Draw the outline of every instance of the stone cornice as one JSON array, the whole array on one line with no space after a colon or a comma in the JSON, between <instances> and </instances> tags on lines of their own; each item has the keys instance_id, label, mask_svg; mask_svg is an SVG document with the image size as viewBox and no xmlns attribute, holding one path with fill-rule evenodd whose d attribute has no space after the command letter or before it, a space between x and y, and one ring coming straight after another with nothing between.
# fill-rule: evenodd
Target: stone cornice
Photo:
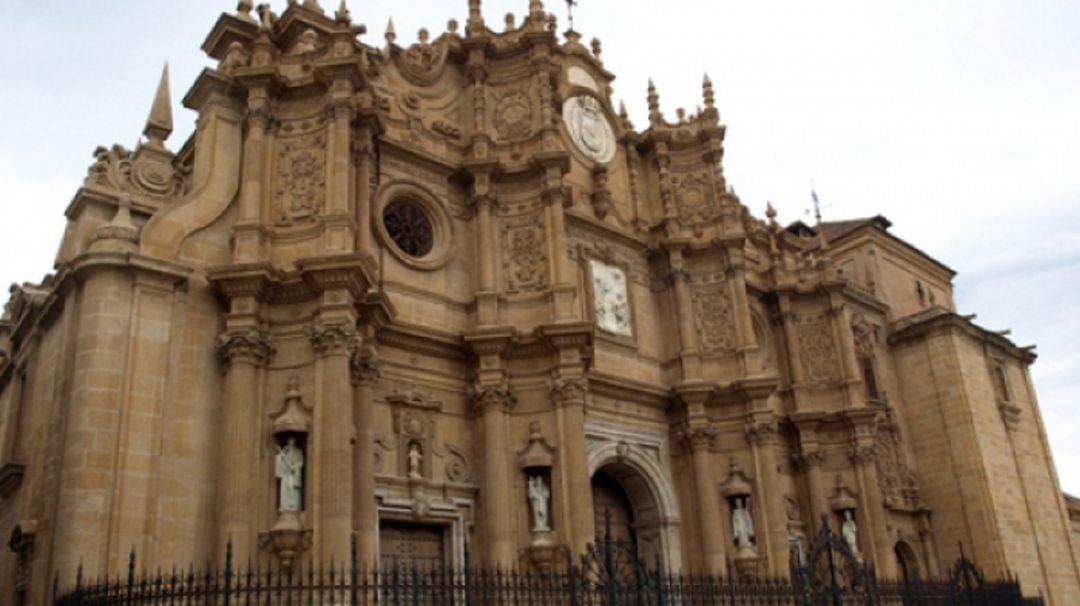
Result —
<instances>
[{"instance_id":1,"label":"stone cornice","mask_svg":"<svg viewBox=\"0 0 1080 606\"><path fill-rule=\"evenodd\" d=\"M446 359L459 360L467 357L468 351L460 337L428 327L406 324L397 323L385 325L377 330L377 339L379 343L388 346Z\"/></svg>"},{"instance_id":2,"label":"stone cornice","mask_svg":"<svg viewBox=\"0 0 1080 606\"><path fill-rule=\"evenodd\" d=\"M998 348L1026 364L1032 364L1038 356L1029 349L1016 346L1013 342L1001 334L989 331L975 324L968 318L941 308L932 308L921 313L903 318L889 325L887 343L891 347L938 333L958 332L981 342Z\"/></svg>"}]
</instances>

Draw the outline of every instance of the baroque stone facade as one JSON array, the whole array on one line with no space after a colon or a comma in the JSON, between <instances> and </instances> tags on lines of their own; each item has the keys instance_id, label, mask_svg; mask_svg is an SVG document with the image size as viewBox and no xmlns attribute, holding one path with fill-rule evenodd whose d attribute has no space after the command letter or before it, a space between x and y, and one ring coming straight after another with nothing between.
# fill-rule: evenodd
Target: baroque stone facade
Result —
<instances>
[{"instance_id":1,"label":"baroque stone facade","mask_svg":"<svg viewBox=\"0 0 1080 606\"><path fill-rule=\"evenodd\" d=\"M648 126L639 131L608 97L612 76L575 31L560 37L555 19L533 0L523 21L496 34L472 0L463 31L454 20L443 34L400 47L391 27L382 43L365 42L344 4L334 13L309 0L275 11L246 2L217 21L203 47L217 64L199 77L183 100L199 117L197 131L174 152L164 145L173 127L165 78L138 148L101 147L72 203L55 273L40 284L14 287L0 326L0 529L12 533L11 552L0 558L0 603L43 603L53 577L120 573L132 548L148 568L221 560L230 541L236 559L283 567L345 559L355 533L362 563L462 564L466 541L478 563L544 570L565 553L582 554L608 513L616 536L634 540L640 555L674 570L721 572L731 557L741 575L783 575L825 518L882 576L940 575L962 545L989 574L1017 573L1024 588L1060 605L1080 602L1076 510L1060 492L1028 372L1033 353L955 313L951 270L890 233L885 218L786 227L752 215L727 184L722 168L724 132L707 78L700 112L668 121L650 85Z\"/></svg>"}]
</instances>

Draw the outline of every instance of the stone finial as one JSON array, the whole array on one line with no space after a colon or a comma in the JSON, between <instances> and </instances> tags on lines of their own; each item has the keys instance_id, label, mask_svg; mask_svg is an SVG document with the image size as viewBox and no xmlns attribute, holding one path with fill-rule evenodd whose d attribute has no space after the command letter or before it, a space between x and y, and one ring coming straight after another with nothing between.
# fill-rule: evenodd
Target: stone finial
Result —
<instances>
[{"instance_id":1,"label":"stone finial","mask_svg":"<svg viewBox=\"0 0 1080 606\"><path fill-rule=\"evenodd\" d=\"M259 15L260 21L260 29L264 31L270 31L276 21L276 14L273 13L268 3L262 3L256 6L256 10Z\"/></svg>"},{"instance_id":2,"label":"stone finial","mask_svg":"<svg viewBox=\"0 0 1080 606\"><path fill-rule=\"evenodd\" d=\"M549 13L546 18L547 28L548 32L553 35L557 35L558 27L558 22L557 18L553 13Z\"/></svg>"},{"instance_id":3,"label":"stone finial","mask_svg":"<svg viewBox=\"0 0 1080 606\"><path fill-rule=\"evenodd\" d=\"M478 36L483 34L484 28L484 22L481 11L481 0L469 0L468 5L469 14L465 32L469 36Z\"/></svg>"},{"instance_id":4,"label":"stone finial","mask_svg":"<svg viewBox=\"0 0 1080 606\"><path fill-rule=\"evenodd\" d=\"M304 8L315 11L320 13L324 13L323 9L319 4L318 0L304 0L303 5Z\"/></svg>"},{"instance_id":5,"label":"stone finial","mask_svg":"<svg viewBox=\"0 0 1080 606\"><path fill-rule=\"evenodd\" d=\"M601 41L598 37L593 37L590 43L592 52L594 56L599 61L601 57L602 48Z\"/></svg>"},{"instance_id":6,"label":"stone finial","mask_svg":"<svg viewBox=\"0 0 1080 606\"><path fill-rule=\"evenodd\" d=\"M418 30L418 39L421 44L426 44L429 42L430 36L428 29L423 27Z\"/></svg>"},{"instance_id":7,"label":"stone finial","mask_svg":"<svg viewBox=\"0 0 1080 606\"><path fill-rule=\"evenodd\" d=\"M777 211L771 203L772 202L768 200L765 214L771 225L774 223L777 216Z\"/></svg>"},{"instance_id":8,"label":"stone finial","mask_svg":"<svg viewBox=\"0 0 1080 606\"><path fill-rule=\"evenodd\" d=\"M384 36L387 42L387 46L392 46L396 39L396 31L392 17L388 21L385 32Z\"/></svg>"},{"instance_id":9,"label":"stone finial","mask_svg":"<svg viewBox=\"0 0 1080 606\"><path fill-rule=\"evenodd\" d=\"M458 33L459 27L459 22L455 19L450 19L447 24L447 29L450 34L455 35Z\"/></svg>"},{"instance_id":10,"label":"stone finial","mask_svg":"<svg viewBox=\"0 0 1080 606\"><path fill-rule=\"evenodd\" d=\"M647 98L649 113L649 119L651 124L659 124L662 120L662 116L659 105L659 98L654 81L650 78L648 82Z\"/></svg>"},{"instance_id":11,"label":"stone finial","mask_svg":"<svg viewBox=\"0 0 1080 606\"><path fill-rule=\"evenodd\" d=\"M137 249L138 229L132 221L130 211L132 203L132 198L130 194L125 193L119 196L116 212L111 221L98 227L93 234L90 249L97 251L129 252Z\"/></svg>"},{"instance_id":12,"label":"stone finial","mask_svg":"<svg viewBox=\"0 0 1080 606\"><path fill-rule=\"evenodd\" d=\"M236 16L241 19L248 22L254 23L258 22L252 14L254 6L252 0L239 0L237 7L237 11Z\"/></svg>"},{"instance_id":13,"label":"stone finial","mask_svg":"<svg viewBox=\"0 0 1080 606\"><path fill-rule=\"evenodd\" d=\"M529 12L530 18L535 19L544 19L544 8L542 0L529 0Z\"/></svg>"},{"instance_id":14,"label":"stone finial","mask_svg":"<svg viewBox=\"0 0 1080 606\"><path fill-rule=\"evenodd\" d=\"M339 7L335 14L335 20L340 23L351 23L351 15L347 5L347 0L341 0Z\"/></svg>"},{"instance_id":15,"label":"stone finial","mask_svg":"<svg viewBox=\"0 0 1080 606\"><path fill-rule=\"evenodd\" d=\"M161 148L173 130L173 120L172 115L168 63L164 67L143 134L147 137L149 146Z\"/></svg>"},{"instance_id":16,"label":"stone finial","mask_svg":"<svg viewBox=\"0 0 1080 606\"><path fill-rule=\"evenodd\" d=\"M702 88L703 88L703 97L706 109L711 110L715 108L715 101L713 85L708 75L706 73L704 76Z\"/></svg>"},{"instance_id":17,"label":"stone finial","mask_svg":"<svg viewBox=\"0 0 1080 606\"><path fill-rule=\"evenodd\" d=\"M507 12L504 18L505 30L509 32L515 28L515 16L512 12Z\"/></svg>"}]
</instances>

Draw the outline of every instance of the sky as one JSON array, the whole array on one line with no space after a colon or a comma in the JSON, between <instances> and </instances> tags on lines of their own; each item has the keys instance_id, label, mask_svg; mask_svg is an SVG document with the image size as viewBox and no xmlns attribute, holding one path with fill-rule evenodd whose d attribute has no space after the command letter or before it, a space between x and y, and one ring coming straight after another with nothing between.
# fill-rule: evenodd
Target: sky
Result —
<instances>
[{"instance_id":1,"label":"sky","mask_svg":"<svg viewBox=\"0 0 1080 606\"><path fill-rule=\"evenodd\" d=\"M647 126L646 89L648 77L655 79L664 113L672 119L680 106L692 113L701 102L702 75L711 75L722 120L727 126L725 173L744 203L760 217L770 200L783 223L808 218L811 188L818 192L825 220L885 214L893 223L892 231L956 270L956 300L960 313L978 313L977 322L990 330L1010 329L1018 345L1038 344L1032 373L1063 489L1080 496L1080 372L1080 45L1080 3L1073 0L818 0L666 0L580 0L574 11L575 27L586 39L601 38L605 67L617 75L613 97L624 100L638 129ZM163 64L170 64L176 124L171 146L177 149L194 127L194 114L180 108L179 100L207 61L198 48L219 14L236 3L216 0L121 0L77 2L8 2L0 56L0 284L40 280L50 269L64 226L63 212L85 175L96 145L137 144ZM400 45L412 43L420 26L438 35L451 17L466 22L467 0L351 0L353 19L369 26L363 42L381 46L388 17L393 15ZM484 0L488 25L501 30L505 13L526 14L529 0ZM549 0L545 5L566 25L566 2ZM338 0L322 0L326 9L336 8ZM274 10L284 10L285 0L273 0Z\"/></svg>"}]
</instances>

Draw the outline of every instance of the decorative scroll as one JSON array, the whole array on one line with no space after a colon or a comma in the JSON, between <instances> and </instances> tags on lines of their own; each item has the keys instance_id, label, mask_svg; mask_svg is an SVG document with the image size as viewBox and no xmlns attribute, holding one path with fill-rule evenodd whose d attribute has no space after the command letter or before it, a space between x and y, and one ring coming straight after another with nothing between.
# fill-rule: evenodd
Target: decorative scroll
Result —
<instances>
[{"instance_id":1,"label":"decorative scroll","mask_svg":"<svg viewBox=\"0 0 1080 606\"><path fill-rule=\"evenodd\" d=\"M695 319L699 335L701 349L705 354L726 353L736 349L736 340L730 300L724 283L713 283L695 286L692 295L694 305Z\"/></svg>"},{"instance_id":2,"label":"decorative scroll","mask_svg":"<svg viewBox=\"0 0 1080 606\"><path fill-rule=\"evenodd\" d=\"M540 289L548 284L548 259L545 247L546 238L542 214L535 213L504 219L502 224L501 245L504 255L503 260L504 276L507 291L527 291Z\"/></svg>"}]
</instances>

